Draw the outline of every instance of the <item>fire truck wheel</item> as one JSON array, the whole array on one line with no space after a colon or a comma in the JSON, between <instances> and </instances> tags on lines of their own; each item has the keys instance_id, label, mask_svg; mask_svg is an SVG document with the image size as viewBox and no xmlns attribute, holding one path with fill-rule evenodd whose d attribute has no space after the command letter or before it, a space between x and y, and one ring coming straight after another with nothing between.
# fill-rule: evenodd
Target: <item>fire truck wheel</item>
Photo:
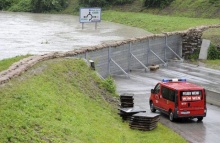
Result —
<instances>
[{"instance_id":1,"label":"fire truck wheel","mask_svg":"<svg viewBox=\"0 0 220 143\"><path fill-rule=\"evenodd\" d=\"M154 105L152 101L150 103L150 108L151 112L156 112L156 108L155 110Z\"/></svg>"},{"instance_id":2,"label":"fire truck wheel","mask_svg":"<svg viewBox=\"0 0 220 143\"><path fill-rule=\"evenodd\" d=\"M169 113L169 119L172 123L174 120L173 112L171 110Z\"/></svg>"},{"instance_id":3,"label":"fire truck wheel","mask_svg":"<svg viewBox=\"0 0 220 143\"><path fill-rule=\"evenodd\" d=\"M198 119L197 117L198 121L202 121L203 119L203 117L198 117Z\"/></svg>"}]
</instances>

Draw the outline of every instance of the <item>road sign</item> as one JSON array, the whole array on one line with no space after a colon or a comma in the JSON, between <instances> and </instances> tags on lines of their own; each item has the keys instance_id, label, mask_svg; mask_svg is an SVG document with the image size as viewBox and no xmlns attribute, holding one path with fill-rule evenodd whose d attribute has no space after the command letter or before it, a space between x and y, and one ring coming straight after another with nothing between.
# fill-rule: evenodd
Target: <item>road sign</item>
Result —
<instances>
[{"instance_id":1,"label":"road sign","mask_svg":"<svg viewBox=\"0 0 220 143\"><path fill-rule=\"evenodd\" d=\"M80 23L89 23L96 22L94 23L101 22L101 8L80 8Z\"/></svg>"}]
</instances>

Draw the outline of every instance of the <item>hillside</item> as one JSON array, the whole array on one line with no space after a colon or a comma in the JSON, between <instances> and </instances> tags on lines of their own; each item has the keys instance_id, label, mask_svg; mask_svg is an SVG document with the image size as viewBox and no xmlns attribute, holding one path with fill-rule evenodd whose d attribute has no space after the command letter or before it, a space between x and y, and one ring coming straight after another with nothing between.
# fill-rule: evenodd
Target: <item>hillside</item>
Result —
<instances>
[{"instance_id":1,"label":"hillside","mask_svg":"<svg viewBox=\"0 0 220 143\"><path fill-rule=\"evenodd\" d=\"M117 113L117 103L114 96L103 88L103 81L98 77L94 71L90 69L84 61L79 59L65 59L55 59L46 61L39 63L19 77L12 79L9 83L0 86L0 142L16 142L20 143L39 142L61 142L70 143L74 142L79 143L119 143L150 142L162 142L169 143L174 141L179 142L185 142L184 139L166 127L160 124L156 129L150 132L143 132L130 129L127 122L122 122Z\"/></svg>"},{"instance_id":2,"label":"hillside","mask_svg":"<svg viewBox=\"0 0 220 143\"><path fill-rule=\"evenodd\" d=\"M124 5L122 6L113 6L109 8L112 10L122 11L133 12L138 12L149 13L159 15L179 16L184 17L188 17L207 18L220 18L220 1L218 0L214 3L210 3L209 0L175 0L168 6L164 8L145 8L142 0L135 0L133 3Z\"/></svg>"},{"instance_id":3,"label":"hillside","mask_svg":"<svg viewBox=\"0 0 220 143\"><path fill-rule=\"evenodd\" d=\"M173 2L168 6L161 8L149 8L144 6L144 4L145 0L129 0L134 2L127 4L114 4L110 3L106 4L101 8L104 10L113 10L125 12L138 12L149 13L159 15L179 16L183 17L216 18L220 18L220 0L173 0ZM14 11L25 12L47 12L58 13L75 14L79 12L79 7L85 7L84 5L79 4L79 0L56 0L56 2L51 1L53 0L44 1L40 2L40 0L17 0L15 1L0 1L0 10ZM86 1L88 2L85 2L86 7L90 7L92 6L88 6L89 4L89 0ZM113 0L118 2L122 1L126 1L124 0ZM102 0L103 2L106 1L110 2L110 0ZM94 1L90 2L94 3ZM97 1L100 2L102 1Z\"/></svg>"},{"instance_id":4,"label":"hillside","mask_svg":"<svg viewBox=\"0 0 220 143\"><path fill-rule=\"evenodd\" d=\"M120 5L116 5L110 6L103 8L103 14L102 16L103 20L119 23L130 26L137 27L141 28L153 33L158 33L174 31L185 30L194 27L203 25L220 24L220 0L215 1L215 3L210 3L211 0L175 0L168 6L162 9L158 8L151 9L144 7L143 0L134 0L134 2L130 4ZM203 33L203 39L210 39L212 43L216 45L220 45L220 28L216 29L209 29ZM79 10L77 9L80 7L77 0L70 0L70 6L60 13L70 14L74 14L78 15Z\"/></svg>"}]
</instances>

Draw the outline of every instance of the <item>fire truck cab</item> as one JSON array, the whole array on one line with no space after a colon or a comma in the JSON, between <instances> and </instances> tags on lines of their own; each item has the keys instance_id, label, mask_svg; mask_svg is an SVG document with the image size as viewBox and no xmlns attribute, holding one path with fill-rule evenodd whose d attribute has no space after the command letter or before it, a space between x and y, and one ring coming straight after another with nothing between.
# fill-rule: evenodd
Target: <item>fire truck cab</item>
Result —
<instances>
[{"instance_id":1,"label":"fire truck cab","mask_svg":"<svg viewBox=\"0 0 220 143\"><path fill-rule=\"evenodd\" d=\"M160 110L159 111L169 115L169 121L173 121L178 118L196 118L199 120L197 121L202 121L204 116L205 117L207 112L206 105L206 95L205 90L204 88L194 84L187 82L186 83L186 79L163 79L162 82L157 83L153 90L152 88L151 90L151 94L149 100L150 109L152 112L156 112L156 110Z\"/></svg>"}]
</instances>

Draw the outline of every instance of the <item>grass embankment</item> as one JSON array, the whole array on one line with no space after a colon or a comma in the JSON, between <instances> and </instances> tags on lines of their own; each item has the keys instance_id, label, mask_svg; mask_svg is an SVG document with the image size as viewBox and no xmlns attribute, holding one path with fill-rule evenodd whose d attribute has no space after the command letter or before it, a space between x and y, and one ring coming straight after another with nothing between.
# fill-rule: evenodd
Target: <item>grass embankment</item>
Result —
<instances>
[{"instance_id":1,"label":"grass embankment","mask_svg":"<svg viewBox=\"0 0 220 143\"><path fill-rule=\"evenodd\" d=\"M99 85L103 82L97 77L96 73L89 68L83 60L71 59L54 59L39 63L19 77L13 79L5 85L0 87L0 142L70 142L85 143L92 142L117 143L122 142L126 143L143 142L165 142L169 143L174 142L185 142L185 140L175 133L161 124L154 130L150 132L145 132L129 129L128 122L122 122L120 117L118 116L115 102L107 102L106 100L112 99L112 95Z\"/></svg>"},{"instance_id":2,"label":"grass embankment","mask_svg":"<svg viewBox=\"0 0 220 143\"><path fill-rule=\"evenodd\" d=\"M156 34L157 33L168 32L185 30L194 27L203 25L207 25L220 24L220 19L215 19L195 18L182 17L166 16L156 15L144 13L123 12L113 11L104 11L102 17L104 20L119 23L130 26L137 27ZM220 45L220 28L216 28L218 29L210 29L204 32L203 34L203 38L208 39L210 39L212 43L216 45Z\"/></svg>"},{"instance_id":3,"label":"grass embankment","mask_svg":"<svg viewBox=\"0 0 220 143\"><path fill-rule=\"evenodd\" d=\"M207 39L211 39L211 42L216 45L219 45L220 47L220 28L216 28L218 29L215 28L214 29L210 29L206 30L203 34L203 37L201 38Z\"/></svg>"},{"instance_id":4,"label":"grass embankment","mask_svg":"<svg viewBox=\"0 0 220 143\"><path fill-rule=\"evenodd\" d=\"M7 69L14 63L20 60L29 56L31 55L25 55L23 56L18 56L11 58L0 60L0 72Z\"/></svg>"},{"instance_id":5,"label":"grass embankment","mask_svg":"<svg viewBox=\"0 0 220 143\"><path fill-rule=\"evenodd\" d=\"M135 27L138 27L150 32L154 33L169 32L181 30L185 30L189 28L204 25L220 24L220 19L210 19L196 18L178 17L166 16L162 16L144 13L121 12L111 11L104 11L102 17L105 20Z\"/></svg>"},{"instance_id":6,"label":"grass embankment","mask_svg":"<svg viewBox=\"0 0 220 143\"><path fill-rule=\"evenodd\" d=\"M207 68L210 68L220 70L220 60L204 60L200 61L203 62Z\"/></svg>"},{"instance_id":7,"label":"grass embankment","mask_svg":"<svg viewBox=\"0 0 220 143\"><path fill-rule=\"evenodd\" d=\"M161 10L158 9L158 14L173 15L178 16L191 17L195 17L212 18L220 18L220 1L217 1L213 3L210 2L210 0L176 0L172 2L171 5Z\"/></svg>"},{"instance_id":8,"label":"grass embankment","mask_svg":"<svg viewBox=\"0 0 220 143\"><path fill-rule=\"evenodd\" d=\"M169 6L162 8L152 8L144 7L144 2L141 0L134 0L134 2L133 3L120 6L112 6L110 9L118 11L127 12L136 12L149 13L157 15L164 15L186 17L192 17L211 18L220 18L220 1L210 2L210 0L174 0Z\"/></svg>"}]
</instances>

